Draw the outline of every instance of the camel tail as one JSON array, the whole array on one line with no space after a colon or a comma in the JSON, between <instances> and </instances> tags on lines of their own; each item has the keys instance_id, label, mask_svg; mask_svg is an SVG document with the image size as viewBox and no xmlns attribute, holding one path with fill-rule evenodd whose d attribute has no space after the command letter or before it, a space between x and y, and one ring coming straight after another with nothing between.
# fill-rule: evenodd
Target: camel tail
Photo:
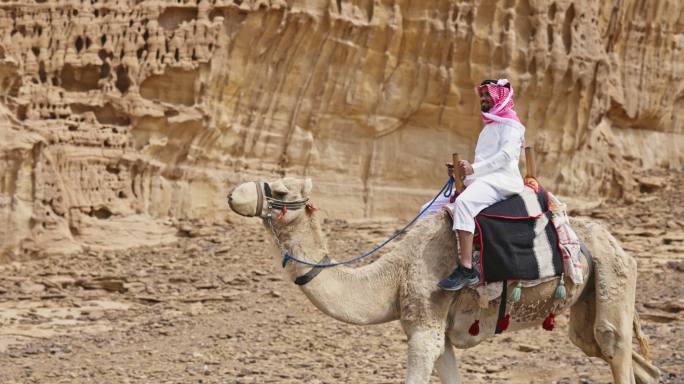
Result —
<instances>
[{"instance_id":1,"label":"camel tail","mask_svg":"<svg viewBox=\"0 0 684 384\"><path fill-rule=\"evenodd\" d=\"M646 360L651 361L650 347L647 336L642 332L638 312L634 311L634 316L633 323L634 333L638 341L640 351L642 355Z\"/></svg>"}]
</instances>

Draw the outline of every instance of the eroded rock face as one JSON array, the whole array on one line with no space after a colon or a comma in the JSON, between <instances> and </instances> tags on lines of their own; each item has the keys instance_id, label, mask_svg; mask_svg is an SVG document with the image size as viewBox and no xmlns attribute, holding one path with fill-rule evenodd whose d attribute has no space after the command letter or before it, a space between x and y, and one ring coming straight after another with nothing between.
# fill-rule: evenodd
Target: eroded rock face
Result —
<instances>
[{"instance_id":1,"label":"eroded rock face","mask_svg":"<svg viewBox=\"0 0 684 384\"><path fill-rule=\"evenodd\" d=\"M407 216L443 183L443 164L453 151L471 157L481 124L473 86L483 78L508 77L517 89L517 111L527 127L527 142L535 146L542 184L567 196L629 198L637 186L630 173L636 169L659 167L681 168L684 159L684 4L678 0L663 1L631 0L615 6L610 2L519 0L446 1L292 0L190 1L45 1L0 4L0 216L0 256L8 260L52 252L71 252L87 247L127 246L172 240L175 219L223 220L227 214L226 193L236 182L276 174L309 175L315 179L317 201L333 217Z\"/></svg>"}]
</instances>

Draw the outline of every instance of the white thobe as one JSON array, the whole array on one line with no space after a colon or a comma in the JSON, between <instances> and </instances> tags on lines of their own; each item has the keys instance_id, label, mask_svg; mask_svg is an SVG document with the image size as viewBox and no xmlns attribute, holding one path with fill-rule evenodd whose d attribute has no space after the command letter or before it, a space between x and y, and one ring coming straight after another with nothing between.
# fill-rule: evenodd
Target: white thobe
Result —
<instances>
[{"instance_id":1,"label":"white thobe","mask_svg":"<svg viewBox=\"0 0 684 384\"><path fill-rule=\"evenodd\" d=\"M474 232L474 217L485 208L518 193L522 192L524 185L518 166L521 148L524 142L525 127L519 122L509 119L500 119L503 121L487 124L480 133L475 151L475 157L472 166L474 171L472 175L467 176L464 182L466 188L456 199L454 203L449 204L447 199L439 198L425 214L429 214L446 205L453 215L453 229Z\"/></svg>"}]
</instances>

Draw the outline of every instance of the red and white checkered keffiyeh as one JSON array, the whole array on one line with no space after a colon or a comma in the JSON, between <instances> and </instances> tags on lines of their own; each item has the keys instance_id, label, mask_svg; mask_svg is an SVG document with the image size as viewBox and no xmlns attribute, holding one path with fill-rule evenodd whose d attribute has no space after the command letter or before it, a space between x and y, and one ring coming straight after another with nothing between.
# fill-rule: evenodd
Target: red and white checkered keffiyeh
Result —
<instances>
[{"instance_id":1,"label":"red and white checkered keffiyeh","mask_svg":"<svg viewBox=\"0 0 684 384\"><path fill-rule=\"evenodd\" d=\"M499 79L496 84L487 84L483 85L487 90L494 102L494 106L487 112L481 112L481 116L485 124L488 124L494 122L506 122L505 119L513 120L519 123L520 121L516 113L513 109L514 105L513 97L514 93L513 89L507 79ZM509 83L509 87L504 86Z\"/></svg>"}]
</instances>

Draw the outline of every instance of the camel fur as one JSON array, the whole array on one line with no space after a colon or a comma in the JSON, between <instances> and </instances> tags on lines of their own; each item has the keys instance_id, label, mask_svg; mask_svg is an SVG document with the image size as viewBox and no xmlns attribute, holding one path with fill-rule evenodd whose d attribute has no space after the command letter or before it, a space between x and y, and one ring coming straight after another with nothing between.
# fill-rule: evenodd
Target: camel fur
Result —
<instances>
[{"instance_id":1,"label":"camel fur","mask_svg":"<svg viewBox=\"0 0 684 384\"><path fill-rule=\"evenodd\" d=\"M424 384L429 382L432 371L436 369L443 384L461 384L457 363L452 347L468 348L494 336L499 300L492 301L486 309L480 309L475 291L469 289L453 292L440 290L436 284L456 267L457 245L447 214L437 214L418 222L402 237L389 246L389 251L373 263L357 268L342 266L324 269L308 284L301 286L301 290L316 307L329 316L347 323L365 325L399 320L408 338L408 363L405 383ZM660 372L650 363L647 340L641 331L638 317L634 308L637 272L635 259L624 251L604 226L588 219L571 219L572 226L594 256L593 270L585 262L586 277L584 285L576 286L567 278L567 298L561 302L552 300L557 281L552 281L523 289L522 298L512 309L510 331L539 326L551 310L556 313L570 309L569 336L572 342L588 355L602 358L609 364L616 384L658 383ZM271 214L274 233L282 247L300 259L317 262L330 253L315 213L305 209L289 210L284 215L278 210L267 211L265 207L261 217L270 232L266 215ZM245 183L236 187L228 197L231 210L244 216L257 216L257 183ZM312 188L312 181L286 177L270 183L276 198L291 201L308 198ZM310 266L289 262L285 269L292 280L312 270ZM468 328L477 318L480 322L480 333L474 337L468 333ZM632 336L637 337L641 352L632 349Z\"/></svg>"}]
</instances>

